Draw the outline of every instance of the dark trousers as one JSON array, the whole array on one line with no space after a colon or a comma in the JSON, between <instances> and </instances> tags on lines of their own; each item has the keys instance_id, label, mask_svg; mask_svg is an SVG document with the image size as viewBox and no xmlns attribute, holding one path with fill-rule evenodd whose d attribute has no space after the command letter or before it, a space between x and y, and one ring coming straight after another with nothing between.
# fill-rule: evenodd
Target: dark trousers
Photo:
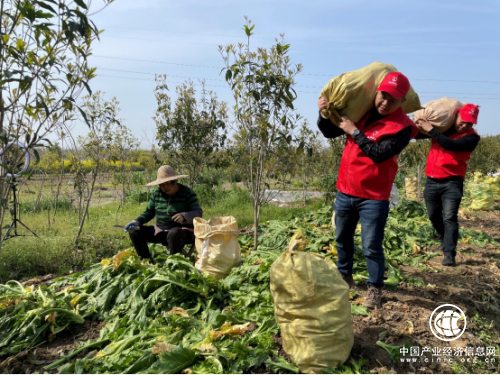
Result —
<instances>
[{"instance_id":1,"label":"dark trousers","mask_svg":"<svg viewBox=\"0 0 500 375\"><path fill-rule=\"evenodd\" d=\"M430 221L437 232L443 248L444 255L455 257L456 253L456 248L459 234L458 213L459 208L463 194L463 180L458 178L443 182L427 178L424 193L424 197Z\"/></svg>"},{"instance_id":2,"label":"dark trousers","mask_svg":"<svg viewBox=\"0 0 500 375\"><path fill-rule=\"evenodd\" d=\"M385 258L382 244L384 236L384 230L388 215L389 209L389 201L383 201L366 199L347 195L339 191L337 195L334 207L335 213L336 236L338 257L337 267L340 272L344 274L353 274L354 236L358 221L361 220L361 239L369 276L366 285L381 288L384 284L383 280L385 269Z\"/></svg>"},{"instance_id":3,"label":"dark trousers","mask_svg":"<svg viewBox=\"0 0 500 375\"><path fill-rule=\"evenodd\" d=\"M148 243L159 243L168 247L171 255L180 253L183 249L185 245L194 243L195 237L192 231L180 228L173 228L167 231L161 232L155 235L155 226L141 226L139 230L129 232L130 238L137 253L142 259L147 258L151 259L151 254L148 247Z\"/></svg>"}]
</instances>

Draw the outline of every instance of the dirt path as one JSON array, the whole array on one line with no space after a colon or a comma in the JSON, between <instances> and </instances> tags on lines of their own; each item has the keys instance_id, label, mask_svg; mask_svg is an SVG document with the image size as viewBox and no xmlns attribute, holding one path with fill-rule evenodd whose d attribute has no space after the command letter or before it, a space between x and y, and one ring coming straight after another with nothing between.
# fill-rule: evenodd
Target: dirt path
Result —
<instances>
[{"instance_id":1,"label":"dirt path","mask_svg":"<svg viewBox=\"0 0 500 375\"><path fill-rule=\"evenodd\" d=\"M352 321L355 332L355 343L351 354L354 359L365 358L370 361L364 368L377 372L386 373L392 369L399 373L450 373L460 371L471 373L500 373L500 367L498 358L494 363L486 363L485 356L454 356L459 348L483 348L497 346L495 355L500 356L499 350L500 314L500 248L490 245L483 248L459 242L457 258L457 267L445 267L441 265L442 256L431 258L421 269L403 267L406 274L425 280L425 286L406 285L402 282L396 291L384 291L383 308L369 317L353 316ZM444 342L435 337L429 328L429 319L434 309L444 304L454 304L463 310L467 318L467 326L463 335L454 341ZM408 353L404 356L405 362L392 363L387 351L376 345L379 335L384 331L388 332L383 341L401 345L407 342L417 347L441 348L452 347L452 356L433 356L432 352L423 356L415 356L416 362L406 362L406 358L414 360ZM461 227L483 231L499 241L500 233L500 211L492 212L469 213L461 218ZM360 296L352 300L356 303L362 303L366 288L360 287ZM437 362L438 358L452 360L455 364Z\"/></svg>"}]
</instances>

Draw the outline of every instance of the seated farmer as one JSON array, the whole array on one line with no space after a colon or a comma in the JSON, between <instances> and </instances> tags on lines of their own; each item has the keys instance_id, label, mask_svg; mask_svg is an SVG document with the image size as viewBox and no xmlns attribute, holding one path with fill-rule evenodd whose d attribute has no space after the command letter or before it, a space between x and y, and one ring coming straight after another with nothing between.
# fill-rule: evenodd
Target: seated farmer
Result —
<instances>
[{"instance_id":1,"label":"seated farmer","mask_svg":"<svg viewBox=\"0 0 500 375\"><path fill-rule=\"evenodd\" d=\"M456 247L459 233L458 212L463 194L463 185L468 162L481 137L472 128L477 122L479 107L472 104L466 104L458 111L454 125L448 131L441 133L428 122L422 119L417 122L417 126L428 133L432 139L431 146L427 161L426 174L427 178L425 184L424 197L430 221L437 232L441 244L440 248L444 254L442 265L447 266L455 266Z\"/></svg>"},{"instance_id":2,"label":"seated farmer","mask_svg":"<svg viewBox=\"0 0 500 375\"><path fill-rule=\"evenodd\" d=\"M177 175L172 166L164 165L158 169L156 181L150 183L145 186L160 186L154 192L145 210L139 217L128 224L125 228L129 232L130 238L138 254L142 259L147 258L152 259L148 247L148 243L160 243L168 247L170 254L179 254L185 245L194 243L195 237L193 231L193 218L202 216L203 212L198 201L196 194L189 188L177 182L179 178L188 177L184 175ZM156 216L156 226L143 226L148 222Z\"/></svg>"},{"instance_id":3,"label":"seated farmer","mask_svg":"<svg viewBox=\"0 0 500 375\"><path fill-rule=\"evenodd\" d=\"M389 199L392 186L398 168L397 156L418 133L418 129L401 108L410 87L407 77L398 72L387 74L377 90L373 107L356 125L344 115L338 128L329 119L321 117L321 110L327 107L328 102L326 98L320 98L318 102L320 113L317 126L326 138L334 138L347 134L346 142L341 160L337 184L338 192L334 206L338 257L337 268L350 287L355 287L353 276L354 235L358 221L361 220L361 241L369 275L367 282L368 289L364 304L368 308L380 308L385 268L385 259L383 247L384 230L389 210Z\"/></svg>"}]
</instances>

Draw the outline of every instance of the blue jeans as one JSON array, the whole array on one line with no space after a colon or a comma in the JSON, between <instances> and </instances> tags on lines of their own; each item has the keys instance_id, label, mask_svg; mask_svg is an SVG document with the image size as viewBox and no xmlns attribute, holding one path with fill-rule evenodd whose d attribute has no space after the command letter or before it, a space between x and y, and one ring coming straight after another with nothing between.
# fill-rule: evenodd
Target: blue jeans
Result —
<instances>
[{"instance_id":1,"label":"blue jeans","mask_svg":"<svg viewBox=\"0 0 500 375\"><path fill-rule=\"evenodd\" d=\"M384 284L383 280L385 269L385 258L382 243L384 236L384 230L388 215L389 209L389 201L371 200L347 195L339 191L334 205L335 215L336 235L338 258L337 266L339 271L344 274L352 274L353 270L354 240L354 235L358 221L361 219L361 232L362 246L367 265L369 277L366 285L381 288Z\"/></svg>"},{"instance_id":2,"label":"blue jeans","mask_svg":"<svg viewBox=\"0 0 500 375\"><path fill-rule=\"evenodd\" d=\"M447 181L443 181L427 178L424 191L424 197L430 221L437 232L440 241L443 247L443 251L444 255L454 257L456 256L456 250L459 233L458 213L463 193L463 187L464 181L459 177Z\"/></svg>"}]
</instances>

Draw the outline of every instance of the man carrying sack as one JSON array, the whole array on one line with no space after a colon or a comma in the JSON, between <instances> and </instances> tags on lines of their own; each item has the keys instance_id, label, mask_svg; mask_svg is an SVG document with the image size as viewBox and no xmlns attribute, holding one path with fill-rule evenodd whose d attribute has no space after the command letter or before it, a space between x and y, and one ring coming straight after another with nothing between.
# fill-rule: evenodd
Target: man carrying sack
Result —
<instances>
[{"instance_id":1,"label":"man carrying sack","mask_svg":"<svg viewBox=\"0 0 500 375\"><path fill-rule=\"evenodd\" d=\"M427 161L426 173L427 177L424 192L424 197L430 221L437 232L441 244L440 248L445 255L441 265L454 267L456 263L455 258L459 232L458 217L458 212L463 194L463 185L468 162L481 137L472 128L477 122L479 107L472 104L466 104L458 112L453 126L442 134L432 126L427 120L421 119L416 123L418 127L429 134L432 139L431 146Z\"/></svg>"},{"instance_id":2,"label":"man carrying sack","mask_svg":"<svg viewBox=\"0 0 500 375\"><path fill-rule=\"evenodd\" d=\"M418 129L403 111L401 107L410 88L410 84L406 76L397 71L386 75L376 92L373 108L356 124L344 116L338 128L329 120L321 116L321 111L327 107L328 101L323 96L318 102L320 113L317 126L326 138L335 138L347 133L346 142L341 161L337 184L338 192L334 206L338 257L337 267L343 278L351 287L355 287L353 276L354 235L358 221L361 220L361 234L363 251L366 259L369 276L367 282L368 290L364 305L369 308L380 308L385 267L385 259L382 243L384 236L384 230L389 210L389 201L392 185L398 168L397 156L418 133Z\"/></svg>"},{"instance_id":3,"label":"man carrying sack","mask_svg":"<svg viewBox=\"0 0 500 375\"><path fill-rule=\"evenodd\" d=\"M195 239L193 231L193 218L202 217L203 212L198 201L196 194L193 190L177 182L178 179L187 177L187 175L178 175L171 166L165 165L158 168L157 179L145 186L160 186L154 192L144 212L136 219L125 226L125 230L129 232L130 238L138 255L142 258L152 259L147 243L160 243L168 247L171 255L180 253L186 244L193 244ZM148 222L156 216L156 226L143 226Z\"/></svg>"}]
</instances>

